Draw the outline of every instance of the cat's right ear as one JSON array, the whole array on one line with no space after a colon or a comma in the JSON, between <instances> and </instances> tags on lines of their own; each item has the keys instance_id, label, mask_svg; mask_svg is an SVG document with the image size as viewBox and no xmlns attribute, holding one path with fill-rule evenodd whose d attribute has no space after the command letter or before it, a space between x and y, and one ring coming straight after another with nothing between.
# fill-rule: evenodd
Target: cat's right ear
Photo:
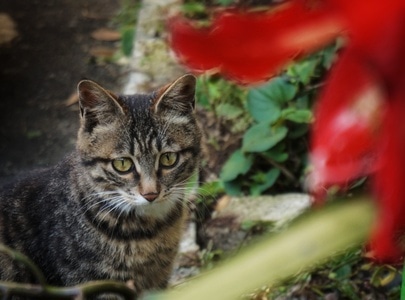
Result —
<instances>
[{"instance_id":1,"label":"cat's right ear","mask_svg":"<svg viewBox=\"0 0 405 300\"><path fill-rule=\"evenodd\" d=\"M196 77L190 74L187 74L182 76L176 80L172 83L162 88L158 97L154 102L154 106L153 107L156 112L167 109L171 110L175 110L181 112L189 113L193 111L195 106L195 101Z\"/></svg>"},{"instance_id":2,"label":"cat's right ear","mask_svg":"<svg viewBox=\"0 0 405 300\"><path fill-rule=\"evenodd\" d=\"M101 123L106 123L120 115L124 115L124 109L116 95L109 91L108 91L96 83L90 80L81 80L77 86L79 98L80 114L85 123L92 124L92 128L87 129L91 129L95 126Z\"/></svg>"}]
</instances>

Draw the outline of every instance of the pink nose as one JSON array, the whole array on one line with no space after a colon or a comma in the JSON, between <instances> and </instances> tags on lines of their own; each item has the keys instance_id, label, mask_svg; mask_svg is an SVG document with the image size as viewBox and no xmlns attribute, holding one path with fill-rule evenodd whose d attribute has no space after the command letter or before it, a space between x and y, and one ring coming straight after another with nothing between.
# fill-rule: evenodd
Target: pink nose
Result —
<instances>
[{"instance_id":1,"label":"pink nose","mask_svg":"<svg viewBox=\"0 0 405 300\"><path fill-rule=\"evenodd\" d=\"M151 192L153 193L142 194L142 195L147 201L152 202L158 197L158 193L155 193Z\"/></svg>"}]
</instances>

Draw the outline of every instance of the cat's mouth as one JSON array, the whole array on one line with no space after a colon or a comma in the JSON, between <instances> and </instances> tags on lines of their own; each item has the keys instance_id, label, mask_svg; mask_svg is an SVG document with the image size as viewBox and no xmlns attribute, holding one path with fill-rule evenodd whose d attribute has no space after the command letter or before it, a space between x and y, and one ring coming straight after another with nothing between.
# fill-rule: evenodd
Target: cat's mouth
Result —
<instances>
[{"instance_id":1,"label":"cat's mouth","mask_svg":"<svg viewBox=\"0 0 405 300\"><path fill-rule=\"evenodd\" d=\"M125 202L124 206L127 206L129 204L132 208L147 206L155 206L164 202L164 198L162 195L155 193L151 193L149 194L145 194L143 195L139 194L135 195L131 194L126 194L122 195L122 198L125 199Z\"/></svg>"},{"instance_id":2,"label":"cat's mouth","mask_svg":"<svg viewBox=\"0 0 405 300\"><path fill-rule=\"evenodd\" d=\"M109 214L109 213L118 214L121 216L134 214L160 218L164 218L166 214L170 212L176 204L178 202L173 197L163 192L159 193L157 196L153 195L153 201L146 199L143 195L136 193L126 193L122 191L115 192L110 192L100 203L102 207L98 207L97 211Z\"/></svg>"}]
</instances>

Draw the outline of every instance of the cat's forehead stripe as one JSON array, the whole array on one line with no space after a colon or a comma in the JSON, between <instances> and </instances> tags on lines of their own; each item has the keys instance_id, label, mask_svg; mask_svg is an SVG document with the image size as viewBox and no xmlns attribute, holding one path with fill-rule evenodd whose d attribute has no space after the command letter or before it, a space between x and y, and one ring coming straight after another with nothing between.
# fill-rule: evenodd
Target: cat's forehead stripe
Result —
<instances>
[{"instance_id":1,"label":"cat's forehead stripe","mask_svg":"<svg viewBox=\"0 0 405 300\"><path fill-rule=\"evenodd\" d=\"M176 125L180 125L187 124L190 122L190 117L184 115L180 115L178 116L164 116L163 119L166 122L171 123Z\"/></svg>"}]
</instances>

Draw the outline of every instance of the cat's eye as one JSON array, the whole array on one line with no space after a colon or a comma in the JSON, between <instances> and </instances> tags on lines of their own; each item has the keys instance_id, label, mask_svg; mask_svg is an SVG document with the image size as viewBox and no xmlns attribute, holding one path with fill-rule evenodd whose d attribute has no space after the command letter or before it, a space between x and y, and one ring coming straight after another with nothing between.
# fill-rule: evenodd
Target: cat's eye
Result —
<instances>
[{"instance_id":1,"label":"cat's eye","mask_svg":"<svg viewBox=\"0 0 405 300\"><path fill-rule=\"evenodd\" d=\"M112 165L115 170L120 173L124 173L128 172L132 170L134 165L133 161L129 158L125 158L125 157L123 158L117 158L112 161Z\"/></svg>"},{"instance_id":2,"label":"cat's eye","mask_svg":"<svg viewBox=\"0 0 405 300\"><path fill-rule=\"evenodd\" d=\"M162 167L171 167L175 165L178 159L178 153L172 152L166 152L168 153L163 153L160 157L159 162Z\"/></svg>"}]
</instances>

